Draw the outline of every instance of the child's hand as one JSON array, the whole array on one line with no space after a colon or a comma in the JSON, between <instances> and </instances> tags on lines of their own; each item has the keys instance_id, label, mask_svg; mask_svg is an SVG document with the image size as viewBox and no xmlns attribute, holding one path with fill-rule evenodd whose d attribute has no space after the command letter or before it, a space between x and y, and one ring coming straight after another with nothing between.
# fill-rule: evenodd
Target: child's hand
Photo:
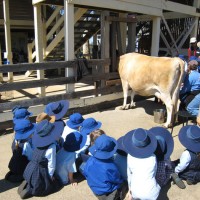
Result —
<instances>
[{"instance_id":1,"label":"child's hand","mask_svg":"<svg viewBox=\"0 0 200 200\"><path fill-rule=\"evenodd\" d=\"M73 186L77 186L78 184L77 180L74 179L70 181L71 185Z\"/></svg>"}]
</instances>

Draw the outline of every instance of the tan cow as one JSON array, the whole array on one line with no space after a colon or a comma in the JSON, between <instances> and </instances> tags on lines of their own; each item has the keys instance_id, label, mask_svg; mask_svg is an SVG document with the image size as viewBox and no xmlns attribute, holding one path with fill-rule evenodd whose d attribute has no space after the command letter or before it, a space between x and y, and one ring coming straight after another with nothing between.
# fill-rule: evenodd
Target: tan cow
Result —
<instances>
[{"instance_id":1,"label":"tan cow","mask_svg":"<svg viewBox=\"0 0 200 200\"><path fill-rule=\"evenodd\" d=\"M149 96L154 95L159 98L165 103L167 111L167 120L164 126L168 127L171 126L174 114L178 108L177 104L179 95L180 87L182 82L184 71L184 62L180 58L158 57L153 57L140 54L136 53L128 53L120 57L119 64L119 72L122 83L123 90L124 96L124 101L122 109L128 109L127 103L127 99L129 86L132 90L131 95L131 102L130 107L136 106L133 100L136 93L142 96Z\"/></svg>"}]
</instances>

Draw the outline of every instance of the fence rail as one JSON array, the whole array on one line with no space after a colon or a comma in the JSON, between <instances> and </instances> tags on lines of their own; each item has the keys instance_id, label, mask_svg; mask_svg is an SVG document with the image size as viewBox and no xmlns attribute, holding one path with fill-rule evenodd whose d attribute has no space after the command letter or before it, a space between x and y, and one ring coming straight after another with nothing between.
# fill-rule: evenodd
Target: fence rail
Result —
<instances>
[{"instance_id":1,"label":"fence rail","mask_svg":"<svg viewBox=\"0 0 200 200\"><path fill-rule=\"evenodd\" d=\"M57 101L63 99L71 99L78 98L95 95L96 96L99 94L103 95L110 94L121 91L121 86L107 86L103 87L90 90L76 92L61 94L35 98L22 100L18 101L6 102L0 103L0 113L5 111L10 110L16 105L21 105L31 107L29 106L34 106L43 104L45 105L53 101ZM17 90L25 89L30 88L42 87L56 85L61 85L65 84L76 83L76 77L62 77L58 78L51 78L40 80L23 81L10 83L2 83L0 86L0 92L6 91ZM75 60L71 61L50 62L40 63L20 64L0 66L0 73L17 72L21 72L29 70L45 70L49 69L68 68L72 68L76 69L79 60ZM111 73L98 73L90 75L85 76L79 81L82 82L88 81L92 82L119 78L119 74L116 72ZM103 60L103 59L98 60L94 59L95 60L88 60L87 63L89 68L97 67L101 69L99 71L103 72L104 65L110 65L110 60L108 59Z\"/></svg>"}]
</instances>

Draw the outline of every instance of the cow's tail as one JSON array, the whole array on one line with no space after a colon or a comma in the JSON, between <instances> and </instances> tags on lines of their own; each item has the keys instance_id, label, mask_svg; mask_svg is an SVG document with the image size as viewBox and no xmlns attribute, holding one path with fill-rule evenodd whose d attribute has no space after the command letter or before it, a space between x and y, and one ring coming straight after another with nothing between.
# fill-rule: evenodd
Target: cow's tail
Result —
<instances>
[{"instance_id":1,"label":"cow's tail","mask_svg":"<svg viewBox=\"0 0 200 200\"><path fill-rule=\"evenodd\" d=\"M177 74L176 74L178 77L176 87L175 87L173 92L172 95L173 109L172 113L173 111L172 116L172 123L174 123L175 118L174 118L176 113L178 112L179 106L180 105L179 96L181 85L183 81L184 75L184 64L185 66L184 60L183 62L180 58L179 63L179 65L177 70Z\"/></svg>"}]
</instances>

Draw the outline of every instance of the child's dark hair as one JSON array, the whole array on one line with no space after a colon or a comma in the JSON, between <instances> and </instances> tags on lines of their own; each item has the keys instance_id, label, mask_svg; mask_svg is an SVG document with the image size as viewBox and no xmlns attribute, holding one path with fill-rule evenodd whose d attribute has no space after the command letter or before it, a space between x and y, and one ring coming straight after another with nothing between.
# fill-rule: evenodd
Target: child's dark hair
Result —
<instances>
[{"instance_id":1,"label":"child's dark hair","mask_svg":"<svg viewBox=\"0 0 200 200\"><path fill-rule=\"evenodd\" d=\"M93 145L96 139L100 136L106 133L102 130L100 129L98 129L90 133L90 144Z\"/></svg>"}]
</instances>

